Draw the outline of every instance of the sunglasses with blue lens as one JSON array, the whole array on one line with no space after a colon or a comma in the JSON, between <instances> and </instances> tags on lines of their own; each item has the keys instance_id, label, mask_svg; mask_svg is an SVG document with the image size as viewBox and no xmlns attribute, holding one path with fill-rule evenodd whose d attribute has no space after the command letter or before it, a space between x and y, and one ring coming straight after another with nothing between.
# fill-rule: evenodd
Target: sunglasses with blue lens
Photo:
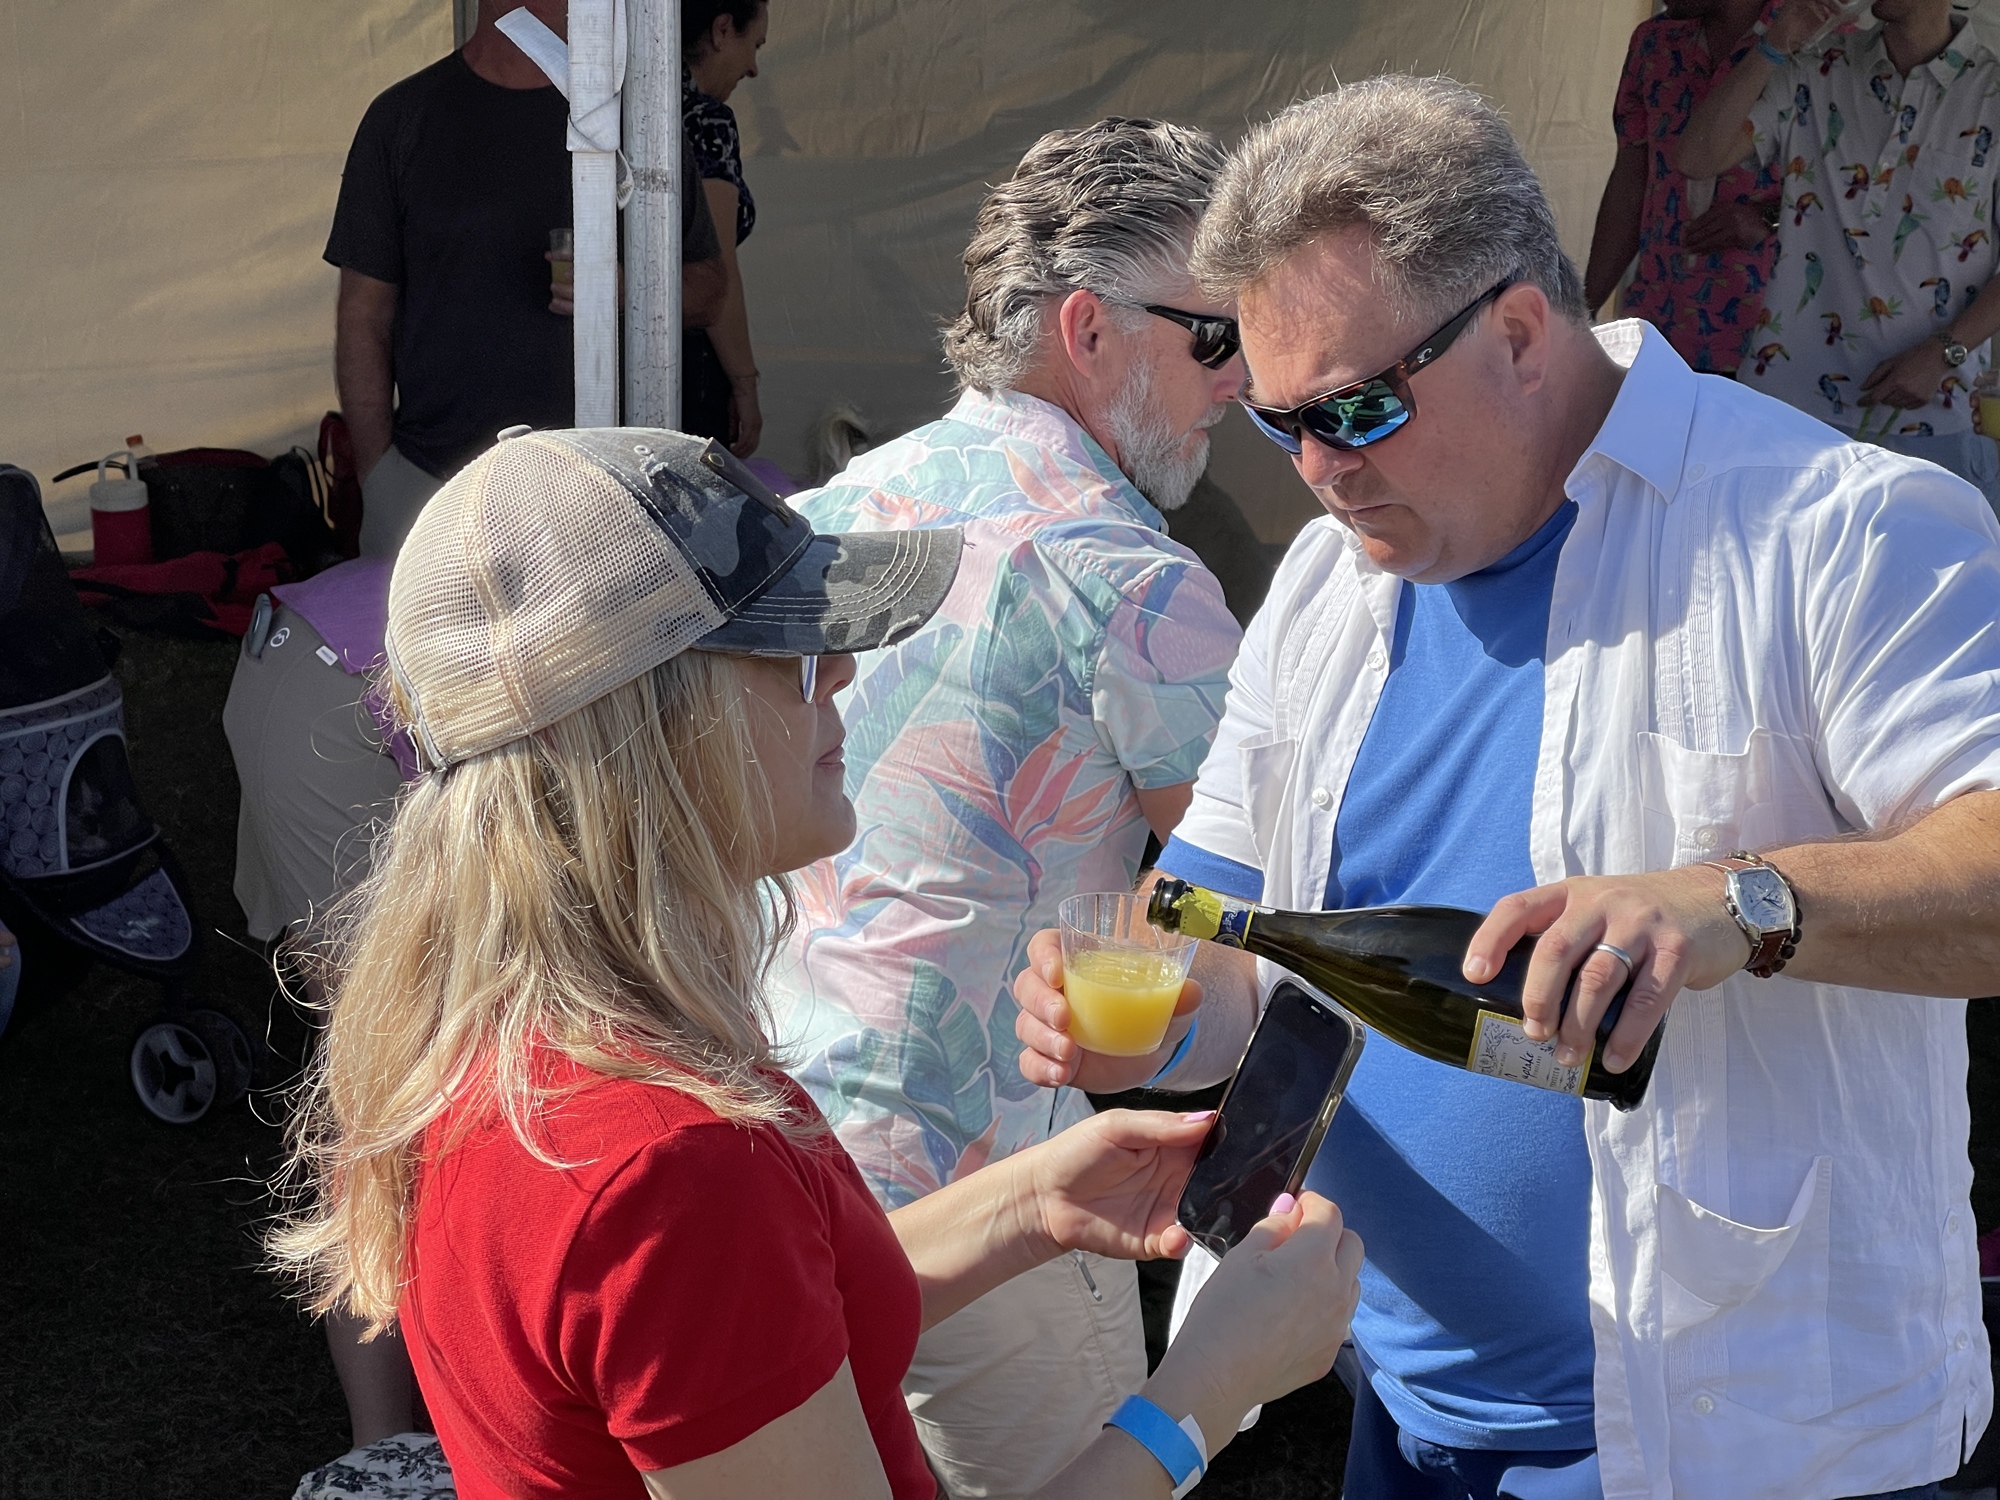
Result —
<instances>
[{"instance_id":1,"label":"sunglasses with blue lens","mask_svg":"<svg viewBox=\"0 0 2000 1500\"><path fill-rule=\"evenodd\" d=\"M1417 410L1407 378L1443 355L1479 311L1515 283L1503 280L1461 311L1397 363L1374 376L1322 393L1295 407L1283 410L1242 403L1257 428L1291 455L1301 454L1306 436L1337 450L1359 449L1389 437L1406 425Z\"/></svg>"}]
</instances>

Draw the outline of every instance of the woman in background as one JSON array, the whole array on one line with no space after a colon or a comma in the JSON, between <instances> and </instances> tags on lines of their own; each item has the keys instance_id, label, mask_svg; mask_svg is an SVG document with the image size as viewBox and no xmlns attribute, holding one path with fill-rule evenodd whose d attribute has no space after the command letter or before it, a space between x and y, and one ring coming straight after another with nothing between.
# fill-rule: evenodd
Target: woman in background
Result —
<instances>
[{"instance_id":1,"label":"woman in background","mask_svg":"<svg viewBox=\"0 0 2000 1500\"><path fill-rule=\"evenodd\" d=\"M752 348L737 248L755 226L755 204L744 178L736 117L726 102L743 78L757 76L757 54L768 34L767 0L685 0L682 9L684 131L693 148L701 184L721 242L728 283L722 310L713 322L684 335L682 429L719 440L746 459L758 446L762 424L756 363Z\"/></svg>"}]
</instances>

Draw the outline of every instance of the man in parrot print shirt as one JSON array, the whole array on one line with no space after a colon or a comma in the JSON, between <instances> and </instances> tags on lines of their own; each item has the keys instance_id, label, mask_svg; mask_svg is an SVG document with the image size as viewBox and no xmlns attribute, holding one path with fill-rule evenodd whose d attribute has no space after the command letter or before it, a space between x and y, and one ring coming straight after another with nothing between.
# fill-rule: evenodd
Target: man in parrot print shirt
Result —
<instances>
[{"instance_id":1,"label":"man in parrot print shirt","mask_svg":"<svg viewBox=\"0 0 2000 1500\"><path fill-rule=\"evenodd\" d=\"M1679 166L1691 177L1727 169L1748 157L1782 172L1779 252L1739 378L1862 439L1939 463L1975 483L2000 510L2000 455L1974 428L1972 386L1989 361L1988 339L2000 328L2000 288L1996 288L1995 178L2000 175L2000 58L1948 0L1875 0L1875 30L1840 30L1815 38L1839 10L1838 0L1786 0L1761 39L1696 109L1682 138Z\"/></svg>"}]
</instances>

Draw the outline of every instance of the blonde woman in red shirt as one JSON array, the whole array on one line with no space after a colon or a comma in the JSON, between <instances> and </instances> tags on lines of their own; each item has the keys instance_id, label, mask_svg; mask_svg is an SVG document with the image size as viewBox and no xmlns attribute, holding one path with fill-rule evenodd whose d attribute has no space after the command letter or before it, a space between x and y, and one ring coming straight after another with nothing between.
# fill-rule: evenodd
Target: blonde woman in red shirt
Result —
<instances>
[{"instance_id":1,"label":"blonde woman in red shirt","mask_svg":"<svg viewBox=\"0 0 2000 1500\"><path fill-rule=\"evenodd\" d=\"M1021 1271L1075 1248L1135 1259L1185 1250L1173 1210L1205 1118L1108 1112L885 1217L810 1100L775 1067L758 993L762 971L790 915L783 873L841 849L853 835L833 694L853 678L852 655L905 638L941 603L958 566L956 531L819 537L719 446L665 431L512 432L438 492L405 543L392 584L387 648L393 692L430 768L405 794L368 879L337 917L326 1041L294 1131L294 1207L271 1241L278 1264L305 1281L314 1311L346 1310L380 1330L399 1320L461 1497L930 1497L937 1493L898 1386L920 1331ZM1325 1374L1354 1308L1361 1247L1327 1201L1281 1202L1222 1265L1156 1374L1045 1495L1156 1498L1186 1492L1250 1407Z\"/></svg>"}]
</instances>

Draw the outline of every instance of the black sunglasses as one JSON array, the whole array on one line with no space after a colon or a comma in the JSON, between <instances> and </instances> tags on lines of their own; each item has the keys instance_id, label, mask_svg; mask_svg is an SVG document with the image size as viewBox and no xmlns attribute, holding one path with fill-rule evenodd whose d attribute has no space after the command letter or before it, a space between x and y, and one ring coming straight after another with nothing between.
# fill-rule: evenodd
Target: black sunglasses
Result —
<instances>
[{"instance_id":1,"label":"black sunglasses","mask_svg":"<svg viewBox=\"0 0 2000 1500\"><path fill-rule=\"evenodd\" d=\"M1217 369L1238 353L1241 343L1237 321L1232 318L1192 313L1162 305L1140 305L1142 310L1180 325L1190 331L1194 339L1191 354L1196 362L1206 368Z\"/></svg>"},{"instance_id":2,"label":"black sunglasses","mask_svg":"<svg viewBox=\"0 0 2000 1500\"><path fill-rule=\"evenodd\" d=\"M1466 307L1403 358L1377 375L1322 393L1287 411L1243 403L1255 426L1293 456L1301 453L1306 435L1335 450L1355 450L1388 437L1408 423L1417 410L1407 378L1444 354L1482 308L1515 283L1511 280L1501 282Z\"/></svg>"}]
</instances>

